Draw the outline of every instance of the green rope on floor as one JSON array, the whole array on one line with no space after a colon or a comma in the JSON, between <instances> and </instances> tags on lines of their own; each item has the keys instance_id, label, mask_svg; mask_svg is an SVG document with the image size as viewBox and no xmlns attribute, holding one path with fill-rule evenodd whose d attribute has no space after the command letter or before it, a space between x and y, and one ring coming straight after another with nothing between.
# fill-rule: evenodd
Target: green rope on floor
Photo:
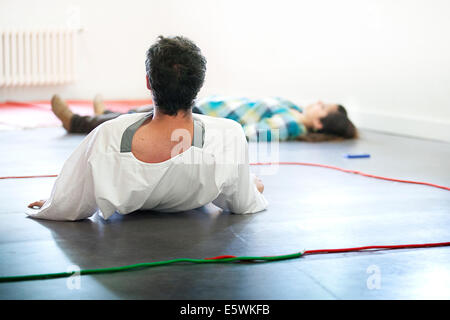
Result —
<instances>
[{"instance_id":1,"label":"green rope on floor","mask_svg":"<svg viewBox=\"0 0 450 320\"><path fill-rule=\"evenodd\" d=\"M146 263L142 263L118 267L92 269L80 270L78 274L83 275L109 273L120 272L144 268L153 267L183 262L200 264L211 263L226 263L242 261L250 261L255 262L259 261L264 262L268 262L298 258L302 257L302 253L295 253L286 255L261 257L240 257L217 259L193 259L185 258L162 261ZM58 278L69 277L77 273L74 271L72 272L51 273L45 274L38 274L14 276L10 276L0 277L0 282L13 282L18 281L41 280Z\"/></svg>"}]
</instances>

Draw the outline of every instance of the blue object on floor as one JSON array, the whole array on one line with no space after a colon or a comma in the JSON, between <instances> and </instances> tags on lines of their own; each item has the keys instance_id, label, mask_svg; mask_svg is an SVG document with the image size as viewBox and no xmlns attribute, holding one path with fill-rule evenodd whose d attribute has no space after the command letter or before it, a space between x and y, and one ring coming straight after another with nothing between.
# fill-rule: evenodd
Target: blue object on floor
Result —
<instances>
[{"instance_id":1,"label":"blue object on floor","mask_svg":"<svg viewBox=\"0 0 450 320\"><path fill-rule=\"evenodd\" d=\"M347 154L346 157L350 159L359 158L370 158L370 154Z\"/></svg>"}]
</instances>

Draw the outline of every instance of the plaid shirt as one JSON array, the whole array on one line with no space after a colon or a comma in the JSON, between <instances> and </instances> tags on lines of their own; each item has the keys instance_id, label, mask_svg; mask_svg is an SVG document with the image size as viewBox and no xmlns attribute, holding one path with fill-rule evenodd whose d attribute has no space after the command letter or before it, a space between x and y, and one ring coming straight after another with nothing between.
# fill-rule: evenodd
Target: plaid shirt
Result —
<instances>
[{"instance_id":1,"label":"plaid shirt","mask_svg":"<svg viewBox=\"0 0 450 320\"><path fill-rule=\"evenodd\" d=\"M196 106L206 115L231 119L239 122L242 126L248 140L255 141L263 134L267 134L267 138L261 140L272 141L272 129L279 129L279 140L282 141L294 139L299 136L307 133L306 129L299 118L297 111L302 112L302 109L291 102L281 98L269 98L254 100L246 98L228 98L218 96L214 96L197 101Z\"/></svg>"}]
</instances>

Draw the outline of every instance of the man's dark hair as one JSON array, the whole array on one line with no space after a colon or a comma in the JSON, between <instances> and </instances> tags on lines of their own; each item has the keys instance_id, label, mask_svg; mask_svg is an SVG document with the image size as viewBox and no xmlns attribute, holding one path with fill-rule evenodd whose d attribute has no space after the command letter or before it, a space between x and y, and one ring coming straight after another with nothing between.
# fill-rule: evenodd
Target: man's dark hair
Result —
<instances>
[{"instance_id":1,"label":"man's dark hair","mask_svg":"<svg viewBox=\"0 0 450 320\"><path fill-rule=\"evenodd\" d=\"M194 104L195 99L204 82L206 69L206 60L197 46L190 40L182 36L168 37L159 36L157 42L150 47L147 52L146 65L146 70L153 95L154 103L162 113L173 116L180 111L188 111Z\"/></svg>"}]
</instances>

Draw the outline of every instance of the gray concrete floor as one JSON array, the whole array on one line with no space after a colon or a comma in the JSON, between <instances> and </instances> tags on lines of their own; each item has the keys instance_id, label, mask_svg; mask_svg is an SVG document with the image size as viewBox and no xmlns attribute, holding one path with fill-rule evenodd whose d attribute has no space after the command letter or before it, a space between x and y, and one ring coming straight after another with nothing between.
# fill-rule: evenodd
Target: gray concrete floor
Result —
<instances>
[{"instance_id":1,"label":"gray concrete floor","mask_svg":"<svg viewBox=\"0 0 450 320\"><path fill-rule=\"evenodd\" d=\"M450 241L450 192L425 186L382 181L322 168L294 166L280 166L273 172L266 167L252 167L261 176L266 186L265 194L271 205L267 211L248 215L222 213L212 206L189 212L171 214L140 212L125 216L114 215L108 222L96 217L80 222L55 222L30 219L23 213L27 203L49 196L55 178L0 180L0 276L67 271L74 264L82 269L108 267L178 258L205 258L224 254L241 255L273 255L293 253L305 249L336 248L368 245L401 244ZM260 264L174 265L129 272L81 277L79 289L70 289L67 278L0 284L0 299L450 299L450 247L438 248L318 255L292 260ZM362 131L361 138L355 141L312 144L299 142L283 143L279 145L279 160L322 163L402 179L420 180L450 186L450 145L445 143ZM65 160L84 137L77 135L66 135L62 128L0 132L0 176L48 174L57 174ZM346 159L344 153L371 153L371 159ZM257 159L252 150L252 161Z\"/></svg>"}]
</instances>

